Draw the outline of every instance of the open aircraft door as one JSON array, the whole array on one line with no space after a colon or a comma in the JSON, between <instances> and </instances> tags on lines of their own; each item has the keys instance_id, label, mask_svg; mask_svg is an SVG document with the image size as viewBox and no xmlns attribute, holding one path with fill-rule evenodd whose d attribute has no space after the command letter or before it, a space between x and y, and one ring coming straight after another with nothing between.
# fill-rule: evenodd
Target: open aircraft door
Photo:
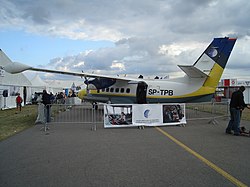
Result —
<instances>
[{"instance_id":1,"label":"open aircraft door","mask_svg":"<svg viewBox=\"0 0 250 187\"><path fill-rule=\"evenodd\" d=\"M136 97L137 103L140 104L146 104L147 102L146 97L147 93L147 89L148 85L144 82L139 82L137 86Z\"/></svg>"}]
</instances>

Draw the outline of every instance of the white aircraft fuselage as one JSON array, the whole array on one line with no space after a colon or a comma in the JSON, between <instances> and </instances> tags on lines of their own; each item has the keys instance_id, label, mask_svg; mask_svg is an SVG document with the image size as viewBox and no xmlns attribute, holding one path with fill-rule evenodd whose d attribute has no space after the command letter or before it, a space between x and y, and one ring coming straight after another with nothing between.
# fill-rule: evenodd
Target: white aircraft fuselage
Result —
<instances>
[{"instance_id":1,"label":"white aircraft fuselage","mask_svg":"<svg viewBox=\"0 0 250 187\"><path fill-rule=\"evenodd\" d=\"M90 89L88 92L85 90L79 92L79 97L86 100L98 102L124 103L138 103L139 98L144 99L145 103L169 103L182 102L207 101L211 99L214 92L214 88L211 88L210 93L204 93L204 95L200 95L198 91L202 86L205 80L203 77L203 81L195 79L194 80L186 78L181 78L179 79L172 80L164 79L151 79L153 80L142 79L142 82L128 84L124 84L124 82L117 81L114 85L107 88L99 89ZM84 94L81 97L81 92Z\"/></svg>"}]
</instances>

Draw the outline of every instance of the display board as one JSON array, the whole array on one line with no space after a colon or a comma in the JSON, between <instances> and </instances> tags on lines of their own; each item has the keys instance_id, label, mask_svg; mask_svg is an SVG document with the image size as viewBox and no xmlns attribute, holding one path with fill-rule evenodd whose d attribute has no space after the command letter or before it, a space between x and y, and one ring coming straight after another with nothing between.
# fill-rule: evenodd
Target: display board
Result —
<instances>
[{"instance_id":1,"label":"display board","mask_svg":"<svg viewBox=\"0 0 250 187\"><path fill-rule=\"evenodd\" d=\"M168 103L164 104L109 104L104 104L104 128L117 127L123 127L144 126L158 126L175 125L186 124L185 108L185 104L181 103Z\"/></svg>"}]
</instances>

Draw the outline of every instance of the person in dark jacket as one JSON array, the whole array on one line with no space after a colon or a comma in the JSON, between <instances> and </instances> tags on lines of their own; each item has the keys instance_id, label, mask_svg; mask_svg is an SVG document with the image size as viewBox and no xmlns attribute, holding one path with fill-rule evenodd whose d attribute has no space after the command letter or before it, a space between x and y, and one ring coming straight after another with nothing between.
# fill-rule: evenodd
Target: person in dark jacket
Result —
<instances>
[{"instance_id":1,"label":"person in dark jacket","mask_svg":"<svg viewBox=\"0 0 250 187\"><path fill-rule=\"evenodd\" d=\"M226 129L226 133L228 134L232 134L232 130L234 131L234 135L240 135L240 126L241 114L245 107L250 108L249 106L245 104L244 99L243 91L244 92L246 87L242 86L237 91L233 92L230 103L230 120Z\"/></svg>"},{"instance_id":2,"label":"person in dark jacket","mask_svg":"<svg viewBox=\"0 0 250 187\"><path fill-rule=\"evenodd\" d=\"M50 113L51 101L50 96L45 89L44 91L43 89L42 102L45 106L45 112L44 110L45 115L46 123L49 123L50 121Z\"/></svg>"}]
</instances>

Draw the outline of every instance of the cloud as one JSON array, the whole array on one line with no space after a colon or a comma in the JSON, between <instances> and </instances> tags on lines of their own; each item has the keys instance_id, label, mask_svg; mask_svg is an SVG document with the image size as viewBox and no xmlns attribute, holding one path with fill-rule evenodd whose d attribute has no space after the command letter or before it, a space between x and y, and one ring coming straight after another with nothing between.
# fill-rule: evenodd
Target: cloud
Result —
<instances>
[{"instance_id":1,"label":"cloud","mask_svg":"<svg viewBox=\"0 0 250 187\"><path fill-rule=\"evenodd\" d=\"M192 64L199 56L214 37L228 36L233 37L239 37L229 64L227 68L233 70L241 71L248 67L249 49L250 24L248 17L250 9L250 2L241 0L229 2L225 0L203 0L205 1L193 0L188 1L180 0L140 0L134 1L130 0L106 1L99 0L83 1L59 0L46 1L40 0L35 1L27 0L18 1L14 0L5 1L1 4L0 19L0 28L4 30L7 28L23 30L30 33L46 36L64 38L68 38L74 40L90 40L97 41L104 40L114 42L114 47L103 48L93 51L88 51L70 56L64 56L54 57L46 67L58 69L65 69L73 71L96 72L112 74L129 74L164 75L179 71L176 64Z\"/></svg>"},{"instance_id":2,"label":"cloud","mask_svg":"<svg viewBox=\"0 0 250 187\"><path fill-rule=\"evenodd\" d=\"M181 63L182 64L187 64L195 62L199 55L195 50L201 44L191 43L182 43L176 44L172 43L168 45L160 45L154 38L150 39L140 38L130 38L128 39L124 39L117 41L115 47L109 48L105 48L94 51L90 51L86 53L82 53L74 56L59 57L51 60L49 64L49 68L55 69L66 70L68 66L68 68L73 71L79 72L82 71L90 73L95 72L103 74L128 74L135 75L144 74L148 76L157 76L155 75L165 76L170 73L174 71L179 71L177 64ZM197 53L196 58L192 58L189 54Z\"/></svg>"}]
</instances>

